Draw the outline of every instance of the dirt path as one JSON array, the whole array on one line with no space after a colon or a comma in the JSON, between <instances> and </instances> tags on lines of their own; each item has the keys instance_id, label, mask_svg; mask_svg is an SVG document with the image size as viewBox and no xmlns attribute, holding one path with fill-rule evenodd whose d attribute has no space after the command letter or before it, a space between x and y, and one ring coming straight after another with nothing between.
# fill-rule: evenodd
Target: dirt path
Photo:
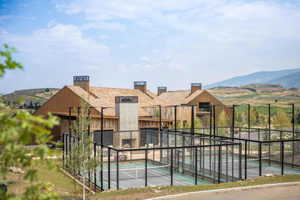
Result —
<instances>
[{"instance_id":1,"label":"dirt path","mask_svg":"<svg viewBox=\"0 0 300 200\"><path fill-rule=\"evenodd\" d=\"M299 184L297 185L283 186L279 186L267 188L262 188L252 189L241 191L233 191L214 193L191 194L178 197L168 198L162 198L162 200L164 199L173 200L205 200L300 200L300 186Z\"/></svg>"}]
</instances>

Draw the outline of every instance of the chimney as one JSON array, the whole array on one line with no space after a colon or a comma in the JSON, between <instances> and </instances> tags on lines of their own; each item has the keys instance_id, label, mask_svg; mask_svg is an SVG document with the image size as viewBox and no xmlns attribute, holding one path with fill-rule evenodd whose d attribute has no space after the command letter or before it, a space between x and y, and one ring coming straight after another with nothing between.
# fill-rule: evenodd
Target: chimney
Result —
<instances>
[{"instance_id":1,"label":"chimney","mask_svg":"<svg viewBox=\"0 0 300 200\"><path fill-rule=\"evenodd\" d=\"M145 93L147 92L147 82L145 81L134 81L134 89L137 89Z\"/></svg>"},{"instance_id":2,"label":"chimney","mask_svg":"<svg viewBox=\"0 0 300 200\"><path fill-rule=\"evenodd\" d=\"M90 85L89 76L73 76L73 85L75 86L79 86L84 89L84 90L89 91Z\"/></svg>"},{"instance_id":3,"label":"chimney","mask_svg":"<svg viewBox=\"0 0 300 200\"><path fill-rule=\"evenodd\" d=\"M193 93L198 90L202 90L202 84L200 83L191 83L191 93Z\"/></svg>"},{"instance_id":4,"label":"chimney","mask_svg":"<svg viewBox=\"0 0 300 200\"><path fill-rule=\"evenodd\" d=\"M163 93L167 92L167 87L163 86L159 86L161 87L158 87L157 94L158 96L162 94Z\"/></svg>"}]
</instances>

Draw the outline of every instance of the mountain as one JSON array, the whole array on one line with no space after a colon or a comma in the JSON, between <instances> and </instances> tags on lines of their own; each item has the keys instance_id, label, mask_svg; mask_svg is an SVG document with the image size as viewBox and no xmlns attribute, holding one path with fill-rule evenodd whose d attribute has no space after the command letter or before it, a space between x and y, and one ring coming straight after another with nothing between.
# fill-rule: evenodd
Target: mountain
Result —
<instances>
[{"instance_id":1,"label":"mountain","mask_svg":"<svg viewBox=\"0 0 300 200\"><path fill-rule=\"evenodd\" d=\"M292 88L292 87L300 89L300 68L296 68L298 69L292 69L276 71L264 71L252 73L247 75L234 77L223 81L211 84L206 86L206 88L211 88L223 86L237 87L248 84L279 84L286 88Z\"/></svg>"},{"instance_id":2,"label":"mountain","mask_svg":"<svg viewBox=\"0 0 300 200\"><path fill-rule=\"evenodd\" d=\"M300 72L296 72L296 73L289 74L285 76L269 81L269 83L274 84L279 84L286 88L298 88L299 90L300 86Z\"/></svg>"}]
</instances>

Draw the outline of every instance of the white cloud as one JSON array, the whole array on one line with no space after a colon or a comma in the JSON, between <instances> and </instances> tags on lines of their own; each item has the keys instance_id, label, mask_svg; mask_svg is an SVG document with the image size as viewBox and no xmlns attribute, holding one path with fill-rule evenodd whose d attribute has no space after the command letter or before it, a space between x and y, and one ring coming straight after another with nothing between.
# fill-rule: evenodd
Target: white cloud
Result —
<instances>
[{"instance_id":1,"label":"white cloud","mask_svg":"<svg viewBox=\"0 0 300 200\"><path fill-rule=\"evenodd\" d=\"M8 35L7 39L12 41L18 48L22 53L27 53L36 54L42 56L38 59L43 59L43 55L54 58L52 60L59 59L67 59L84 60L88 63L95 63L99 59L99 55L103 55L107 56L109 53L109 49L108 47L93 40L88 38L85 38L82 33L78 27L73 25L68 25L58 24L51 27L34 31L32 35L25 36L13 35ZM63 55L63 57L56 57L57 53Z\"/></svg>"},{"instance_id":2,"label":"white cloud","mask_svg":"<svg viewBox=\"0 0 300 200\"><path fill-rule=\"evenodd\" d=\"M31 87L51 86L52 85L60 86L69 83L72 78L72 75L79 74L85 74L87 73L92 75L96 72L102 71L103 66L111 65L110 51L109 47L89 38L85 37L81 31L77 26L71 25L57 24L50 27L34 31L31 35L19 35L7 33L0 35L0 41L6 42L12 46L16 47L18 51L18 59L24 64L25 72L19 73L20 78L18 82L14 82L14 86L18 85L17 88L24 86ZM37 80L41 86L35 86ZM30 81L33 77L36 81ZM5 80L1 80L4 84Z\"/></svg>"},{"instance_id":3,"label":"white cloud","mask_svg":"<svg viewBox=\"0 0 300 200\"><path fill-rule=\"evenodd\" d=\"M220 42L227 42L254 39L265 40L263 39L276 38L299 37L299 33L300 29L299 24L300 18L299 7L294 7L289 4L276 1L242 1L212 0L181 0L177 1L171 0L158 1L148 0L106 0L102 1L94 0L88 0L84 1L76 0L68 4L61 5L60 7L65 13L72 14L83 14L88 21L96 21L98 22L110 20L129 20L134 23L152 28L156 26L162 27L161 31L167 29L173 29L183 32L193 34L201 34ZM115 26L113 21L111 27ZM122 25L119 22L118 26Z\"/></svg>"},{"instance_id":4,"label":"white cloud","mask_svg":"<svg viewBox=\"0 0 300 200\"><path fill-rule=\"evenodd\" d=\"M62 5L61 0L53 0L61 4L56 7L68 16L68 20L75 16L73 23L79 26L56 24L60 22L52 21L47 28L38 30L27 36L14 35L2 32L6 37L6 41L14 41L15 46L26 56L26 63L29 67L42 73L51 74L51 70L57 71L56 75L64 74L93 72L99 82L124 85L125 80L140 79L165 80L176 86L181 86L188 80L198 80L205 83L209 83L244 73L265 69L279 68L283 66L287 68L299 66L300 61L298 53L300 49L300 18L299 5L281 1L257 0L252 1L238 0L121 0L67 0Z\"/></svg>"}]
</instances>

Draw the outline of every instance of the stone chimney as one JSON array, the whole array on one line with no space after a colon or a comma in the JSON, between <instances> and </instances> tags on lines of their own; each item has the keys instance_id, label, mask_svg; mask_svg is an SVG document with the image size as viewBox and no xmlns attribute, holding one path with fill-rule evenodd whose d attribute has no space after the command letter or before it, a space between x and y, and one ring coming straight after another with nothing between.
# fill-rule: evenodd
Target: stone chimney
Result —
<instances>
[{"instance_id":1,"label":"stone chimney","mask_svg":"<svg viewBox=\"0 0 300 200\"><path fill-rule=\"evenodd\" d=\"M198 90L202 90L202 84L200 83L191 83L191 93L193 93Z\"/></svg>"},{"instance_id":2,"label":"stone chimney","mask_svg":"<svg viewBox=\"0 0 300 200\"><path fill-rule=\"evenodd\" d=\"M158 96L162 94L163 93L167 92L167 87L163 86L159 86L161 87L158 87L157 94Z\"/></svg>"},{"instance_id":3,"label":"stone chimney","mask_svg":"<svg viewBox=\"0 0 300 200\"><path fill-rule=\"evenodd\" d=\"M84 90L89 91L90 85L89 76L73 76L73 85L75 86L79 86L84 89Z\"/></svg>"},{"instance_id":4,"label":"stone chimney","mask_svg":"<svg viewBox=\"0 0 300 200\"><path fill-rule=\"evenodd\" d=\"M145 81L134 81L134 89L137 89L145 93L147 92L147 82Z\"/></svg>"}]
</instances>

